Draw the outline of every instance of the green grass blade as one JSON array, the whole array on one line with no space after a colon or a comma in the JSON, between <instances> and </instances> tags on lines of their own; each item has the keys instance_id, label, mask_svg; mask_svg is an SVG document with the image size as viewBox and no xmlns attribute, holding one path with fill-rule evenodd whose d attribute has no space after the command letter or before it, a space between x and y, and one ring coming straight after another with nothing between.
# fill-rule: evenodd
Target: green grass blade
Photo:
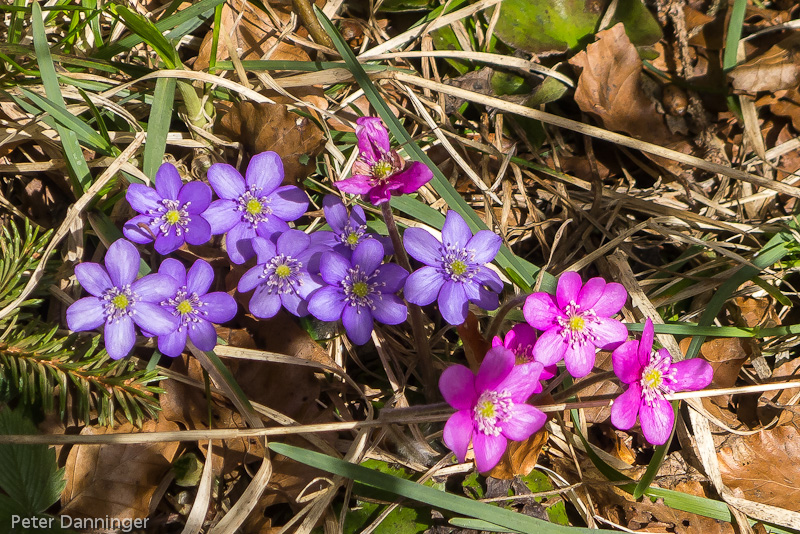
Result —
<instances>
[{"instance_id":1,"label":"green grass blade","mask_svg":"<svg viewBox=\"0 0 800 534\"><path fill-rule=\"evenodd\" d=\"M433 173L432 186L451 208L459 212L473 231L486 229L486 225L470 206L452 186L438 168L410 137L403 126L394 115L343 38L322 11L315 7L317 17L333 41L338 51L342 56L346 65L372 105L387 125L389 129L405 150L413 159L427 165ZM536 266L524 265L505 245L498 254L497 261L504 269L518 273L529 286L533 285L540 269ZM555 278L545 272L541 289L551 292L555 292Z\"/></svg>"},{"instance_id":2,"label":"green grass blade","mask_svg":"<svg viewBox=\"0 0 800 534\"><path fill-rule=\"evenodd\" d=\"M50 52L45 31L42 12L38 2L34 0L32 4L32 24L34 47L43 85L48 99L65 112L67 112ZM56 129L60 136L71 181L76 193L85 191L91 185L92 177L76 135L73 131L57 125Z\"/></svg>"},{"instance_id":3,"label":"green grass blade","mask_svg":"<svg viewBox=\"0 0 800 534\"><path fill-rule=\"evenodd\" d=\"M514 531L534 534L574 534L595 532L589 528L569 527L554 524L495 506L452 494L383 473L319 453L281 443L270 443L270 447L274 452L281 454L301 463L341 476L352 479L363 484L426 504L435 508L478 519Z\"/></svg>"},{"instance_id":4,"label":"green grass blade","mask_svg":"<svg viewBox=\"0 0 800 534\"><path fill-rule=\"evenodd\" d=\"M176 78L159 78L156 83L147 130L147 141L144 149L142 170L145 175L152 179L162 162L165 150L167 137L173 113L173 107L176 84Z\"/></svg>"},{"instance_id":5,"label":"green grass blade","mask_svg":"<svg viewBox=\"0 0 800 534\"><path fill-rule=\"evenodd\" d=\"M152 22L143 16L133 12L124 6L116 6L113 10L120 17L127 28L137 35L145 42L153 48L169 69L175 69L180 63L177 53L174 47Z\"/></svg>"},{"instance_id":6,"label":"green grass blade","mask_svg":"<svg viewBox=\"0 0 800 534\"><path fill-rule=\"evenodd\" d=\"M747 0L734 0L734 4L732 10L727 33L723 58L723 68L726 72L736 66L737 60L737 53L746 11L747 4Z\"/></svg>"}]
</instances>

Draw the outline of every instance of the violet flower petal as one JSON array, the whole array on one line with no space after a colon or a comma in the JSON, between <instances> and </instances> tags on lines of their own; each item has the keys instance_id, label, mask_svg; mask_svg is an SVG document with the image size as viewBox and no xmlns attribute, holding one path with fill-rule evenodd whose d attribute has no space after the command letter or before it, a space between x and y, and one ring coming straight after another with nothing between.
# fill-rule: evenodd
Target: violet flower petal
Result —
<instances>
[{"instance_id":1,"label":"violet flower petal","mask_svg":"<svg viewBox=\"0 0 800 534\"><path fill-rule=\"evenodd\" d=\"M439 388L445 401L457 410L472 410L479 397L476 391L475 380L475 375L465 366L458 364L447 367L442 373L439 380Z\"/></svg>"},{"instance_id":2,"label":"violet flower petal","mask_svg":"<svg viewBox=\"0 0 800 534\"><path fill-rule=\"evenodd\" d=\"M435 237L425 230L421 228L408 228L403 235L404 247L408 253L415 259L429 266L438 266L442 260L442 245Z\"/></svg>"},{"instance_id":3,"label":"violet flower petal","mask_svg":"<svg viewBox=\"0 0 800 534\"><path fill-rule=\"evenodd\" d=\"M480 284L475 282L470 283L464 283L463 286L466 295L469 301L472 302L482 309L487 310L496 310L499 306L499 297L498 293L487 289Z\"/></svg>"},{"instance_id":4,"label":"violet flower petal","mask_svg":"<svg viewBox=\"0 0 800 534\"><path fill-rule=\"evenodd\" d=\"M163 307L149 302L141 301L135 304L136 312L132 316L134 321L140 328L157 336L166 335L176 330L180 324L178 318L173 315Z\"/></svg>"},{"instance_id":5,"label":"violet flower petal","mask_svg":"<svg viewBox=\"0 0 800 534\"><path fill-rule=\"evenodd\" d=\"M611 408L611 422L617 428L623 430L627 430L631 428L635 425L642 397L642 390L638 381L631 383L629 388L613 401Z\"/></svg>"},{"instance_id":6,"label":"violet flower petal","mask_svg":"<svg viewBox=\"0 0 800 534\"><path fill-rule=\"evenodd\" d=\"M396 293L403 287L409 273L403 268L396 264L388 263L380 266L379 271L374 278L374 282L382 284L381 291L383 294Z\"/></svg>"},{"instance_id":7,"label":"violet flower petal","mask_svg":"<svg viewBox=\"0 0 800 534\"><path fill-rule=\"evenodd\" d=\"M192 245L202 245L206 243L210 240L212 233L210 224L205 219L198 215L199 216L193 216L191 220L188 224L188 230L184 235L186 242Z\"/></svg>"},{"instance_id":8,"label":"violet flower petal","mask_svg":"<svg viewBox=\"0 0 800 534\"><path fill-rule=\"evenodd\" d=\"M243 179L241 175L233 166L223 163L214 163L208 170L207 177L212 187L216 193L221 199L230 200L237 200L246 190L244 177Z\"/></svg>"},{"instance_id":9,"label":"violet flower petal","mask_svg":"<svg viewBox=\"0 0 800 534\"><path fill-rule=\"evenodd\" d=\"M126 194L126 199L133 209L140 214L145 214L152 210L157 210L161 205L162 196L158 194L155 190L143 184L130 184L127 189Z\"/></svg>"},{"instance_id":10,"label":"violet flower petal","mask_svg":"<svg viewBox=\"0 0 800 534\"><path fill-rule=\"evenodd\" d=\"M176 167L169 163L163 163L157 171L155 178L155 190L161 198L176 200L182 185L182 181L179 173Z\"/></svg>"},{"instance_id":11,"label":"violet flower petal","mask_svg":"<svg viewBox=\"0 0 800 534\"><path fill-rule=\"evenodd\" d=\"M187 329L184 328L168 334L159 336L158 339L158 348L161 353L169 357L175 358L181 355L186 346L187 334Z\"/></svg>"},{"instance_id":12,"label":"violet flower petal","mask_svg":"<svg viewBox=\"0 0 800 534\"><path fill-rule=\"evenodd\" d=\"M311 240L307 234L298 230L289 230L281 235L277 240L277 251L287 256L297 257L301 253L308 248Z\"/></svg>"},{"instance_id":13,"label":"violet flower petal","mask_svg":"<svg viewBox=\"0 0 800 534\"><path fill-rule=\"evenodd\" d=\"M217 335L216 330L212 324L207 321L201 320L192 324L188 331L188 336L196 347L203 351L210 351L214 349L217 343Z\"/></svg>"},{"instance_id":14,"label":"violet flower petal","mask_svg":"<svg viewBox=\"0 0 800 534\"><path fill-rule=\"evenodd\" d=\"M437 299L441 289L445 282L440 273L433 267L426 266L421 268L409 275L404 286L404 292L406 300L414 304L422 306L430 304Z\"/></svg>"},{"instance_id":15,"label":"violet flower petal","mask_svg":"<svg viewBox=\"0 0 800 534\"><path fill-rule=\"evenodd\" d=\"M210 205L212 197L211 189L204 182L193 181L184 184L177 196L177 200L183 205L188 204L185 208L190 215L198 215L204 212Z\"/></svg>"},{"instance_id":16,"label":"violet flower petal","mask_svg":"<svg viewBox=\"0 0 800 534\"><path fill-rule=\"evenodd\" d=\"M256 233L249 224L241 223L233 227L227 234L225 239L226 247L230 260L236 264L241 264L255 255L252 245L252 239L256 237Z\"/></svg>"},{"instance_id":17,"label":"violet flower petal","mask_svg":"<svg viewBox=\"0 0 800 534\"><path fill-rule=\"evenodd\" d=\"M136 278L139 269L140 257L139 253L134 245L128 241L123 239L119 239L112 243L109 247L104 260L105 266L114 287L120 287L131 284Z\"/></svg>"},{"instance_id":18,"label":"violet flower petal","mask_svg":"<svg viewBox=\"0 0 800 534\"><path fill-rule=\"evenodd\" d=\"M320 263L320 274L325 282L331 285L337 285L347 277L352 265L349 261L339 254L334 252L327 252L322 255Z\"/></svg>"},{"instance_id":19,"label":"violet flower petal","mask_svg":"<svg viewBox=\"0 0 800 534\"><path fill-rule=\"evenodd\" d=\"M275 200L271 205L272 211L272 215L279 218L284 221L293 221L301 217L308 211L309 201L307 194L302 190L295 186L287 185L278 188L272 195Z\"/></svg>"},{"instance_id":20,"label":"violet flower petal","mask_svg":"<svg viewBox=\"0 0 800 534\"><path fill-rule=\"evenodd\" d=\"M279 155L272 151L267 151L255 155L250 161L246 170L245 177L246 186L254 186L261 189L262 194L267 195L279 187L284 178L284 167L281 159Z\"/></svg>"},{"instance_id":21,"label":"violet flower petal","mask_svg":"<svg viewBox=\"0 0 800 534\"><path fill-rule=\"evenodd\" d=\"M442 229L442 243L446 246L454 246L458 248L465 248L467 244L473 237L471 230L460 214L454 210L448 210L445 222Z\"/></svg>"},{"instance_id":22,"label":"violet flower petal","mask_svg":"<svg viewBox=\"0 0 800 534\"><path fill-rule=\"evenodd\" d=\"M376 303L376 307L371 312L375 320L383 324L390 325L395 325L403 323L407 317L407 308L400 298L392 294L384 294L381 300Z\"/></svg>"},{"instance_id":23,"label":"violet flower petal","mask_svg":"<svg viewBox=\"0 0 800 534\"><path fill-rule=\"evenodd\" d=\"M123 236L134 243L141 244L146 244L153 241L153 235L159 235L160 231L159 226L159 221L148 215L138 215L123 224ZM139 225L142 224L150 228L150 233Z\"/></svg>"},{"instance_id":24,"label":"violet flower petal","mask_svg":"<svg viewBox=\"0 0 800 534\"><path fill-rule=\"evenodd\" d=\"M265 238L259 236L254 238L253 237L252 246L257 256L257 263L264 264L277 255L277 246L272 242Z\"/></svg>"},{"instance_id":25,"label":"violet flower petal","mask_svg":"<svg viewBox=\"0 0 800 534\"><path fill-rule=\"evenodd\" d=\"M85 297L76 301L67 308L66 317L68 327L71 331L76 332L91 330L98 328L105 322L105 317L103 301L96 297Z\"/></svg>"},{"instance_id":26,"label":"violet flower petal","mask_svg":"<svg viewBox=\"0 0 800 534\"><path fill-rule=\"evenodd\" d=\"M227 232L242 221L241 214L236 210L237 204L232 200L221 199L215 201L210 204L209 208L202 213L202 217L209 223L212 235L219 235Z\"/></svg>"},{"instance_id":27,"label":"violet flower petal","mask_svg":"<svg viewBox=\"0 0 800 534\"><path fill-rule=\"evenodd\" d=\"M294 292L290 292L281 295L281 302L284 309L296 316L301 317L308 315L307 301L298 294Z\"/></svg>"},{"instance_id":28,"label":"violet flower petal","mask_svg":"<svg viewBox=\"0 0 800 534\"><path fill-rule=\"evenodd\" d=\"M235 317L238 308L235 299L229 294L222 292L211 292L203 295L199 297L200 302L203 303L204 318L212 323L219 324L227 322Z\"/></svg>"},{"instance_id":29,"label":"violet flower petal","mask_svg":"<svg viewBox=\"0 0 800 534\"><path fill-rule=\"evenodd\" d=\"M652 405L645 402L641 402L639 415L643 434L646 440L653 445L662 445L667 442L672 432L674 425L674 412L672 406L668 401L661 399L656 399Z\"/></svg>"},{"instance_id":30,"label":"violet flower petal","mask_svg":"<svg viewBox=\"0 0 800 534\"><path fill-rule=\"evenodd\" d=\"M372 315L368 309L361 309L357 306L346 306L342 314L342 321L349 339L356 345L363 345L369 341L373 330L373 320Z\"/></svg>"},{"instance_id":31,"label":"violet flower petal","mask_svg":"<svg viewBox=\"0 0 800 534\"><path fill-rule=\"evenodd\" d=\"M501 431L503 436L514 441L522 441L527 439L532 435L539 431L544 425L547 419L546 415L536 408L530 405L522 403L514 405L510 419L501 423Z\"/></svg>"},{"instance_id":32,"label":"violet flower petal","mask_svg":"<svg viewBox=\"0 0 800 534\"><path fill-rule=\"evenodd\" d=\"M497 465L505 452L507 445L507 439L501 435L496 436L484 434L480 432L474 432L473 437L473 446L475 458L476 469L480 472L485 472L490 470Z\"/></svg>"},{"instance_id":33,"label":"violet flower petal","mask_svg":"<svg viewBox=\"0 0 800 534\"><path fill-rule=\"evenodd\" d=\"M131 284L131 289L142 301L156 303L161 301L175 294L180 286L175 278L166 274L157 273L153 273L143 277Z\"/></svg>"},{"instance_id":34,"label":"violet flower petal","mask_svg":"<svg viewBox=\"0 0 800 534\"><path fill-rule=\"evenodd\" d=\"M340 233L345 227L349 221L347 210L342 201L335 195L326 195L323 199L323 209L327 223L335 232Z\"/></svg>"},{"instance_id":35,"label":"violet flower petal","mask_svg":"<svg viewBox=\"0 0 800 534\"><path fill-rule=\"evenodd\" d=\"M104 330L104 341L106 350L109 356L115 360L121 359L129 354L135 343L135 330L133 320L129 317L125 316L111 323L106 323Z\"/></svg>"},{"instance_id":36,"label":"violet flower petal","mask_svg":"<svg viewBox=\"0 0 800 534\"><path fill-rule=\"evenodd\" d=\"M308 304L308 309L318 320L330 322L338 321L341 317L345 305L344 296L341 290L333 286L327 286L322 288L312 295Z\"/></svg>"},{"instance_id":37,"label":"violet flower petal","mask_svg":"<svg viewBox=\"0 0 800 534\"><path fill-rule=\"evenodd\" d=\"M465 247L474 252L473 262L483 264L490 262L494 259L499 251L502 244L502 240L500 236L488 230L481 230L471 237Z\"/></svg>"},{"instance_id":38,"label":"violet flower petal","mask_svg":"<svg viewBox=\"0 0 800 534\"><path fill-rule=\"evenodd\" d=\"M77 280L86 291L95 297L99 297L106 291L112 287L113 285L109 276L105 269L100 265L96 263L87 262L76 265L74 269Z\"/></svg>"},{"instance_id":39,"label":"violet flower petal","mask_svg":"<svg viewBox=\"0 0 800 534\"><path fill-rule=\"evenodd\" d=\"M166 235L162 234L157 235L154 245L155 250L160 254L165 255L179 249L185 243L184 236L178 236L173 230Z\"/></svg>"},{"instance_id":40,"label":"violet flower petal","mask_svg":"<svg viewBox=\"0 0 800 534\"><path fill-rule=\"evenodd\" d=\"M266 319L273 317L277 314L281 306L281 299L277 294L269 293L267 286L261 285L256 290L249 303L249 311L256 317Z\"/></svg>"},{"instance_id":41,"label":"violet flower petal","mask_svg":"<svg viewBox=\"0 0 800 534\"><path fill-rule=\"evenodd\" d=\"M372 274L381 263L384 256L384 250L381 243L374 239L367 239L358 244L354 250L351 261L352 265L357 265L362 269L364 273L368 275Z\"/></svg>"},{"instance_id":42,"label":"violet flower petal","mask_svg":"<svg viewBox=\"0 0 800 534\"><path fill-rule=\"evenodd\" d=\"M185 279L185 283L180 285L186 285L188 293L196 293L199 295L204 295L209 291L214 279L214 271L210 264L205 260L197 259L186 273Z\"/></svg>"},{"instance_id":43,"label":"violet flower petal","mask_svg":"<svg viewBox=\"0 0 800 534\"><path fill-rule=\"evenodd\" d=\"M173 258L168 258L163 261L159 267L158 274L167 275L173 278L177 282L179 287L186 285L186 270L184 266L180 261Z\"/></svg>"},{"instance_id":44,"label":"violet flower petal","mask_svg":"<svg viewBox=\"0 0 800 534\"><path fill-rule=\"evenodd\" d=\"M451 281L446 281L442 286L437 300L442 317L451 325L462 325L466 319L468 311L468 300L462 283Z\"/></svg>"},{"instance_id":45,"label":"violet flower petal","mask_svg":"<svg viewBox=\"0 0 800 534\"><path fill-rule=\"evenodd\" d=\"M256 230L257 235L266 239L276 241L280 235L290 230L290 228L285 221L277 217L270 217L258 223Z\"/></svg>"},{"instance_id":46,"label":"violet flower petal","mask_svg":"<svg viewBox=\"0 0 800 534\"><path fill-rule=\"evenodd\" d=\"M446 446L454 452L459 462L465 462L470 442L473 436L473 422L469 411L463 410L455 413L448 419L445 425L443 433L443 440Z\"/></svg>"}]
</instances>

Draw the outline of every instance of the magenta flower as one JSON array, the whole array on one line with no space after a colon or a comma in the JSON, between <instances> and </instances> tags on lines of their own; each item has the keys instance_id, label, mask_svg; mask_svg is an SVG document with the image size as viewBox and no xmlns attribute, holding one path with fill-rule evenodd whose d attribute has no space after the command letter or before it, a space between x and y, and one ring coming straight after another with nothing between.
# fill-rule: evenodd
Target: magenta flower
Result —
<instances>
[{"instance_id":1,"label":"magenta flower","mask_svg":"<svg viewBox=\"0 0 800 534\"><path fill-rule=\"evenodd\" d=\"M490 470L500 461L507 447L507 440L523 441L541 429L546 420L546 415L526 402L538 385L543 366L537 362L515 365L515 355L509 350L502 347L489 349L476 376L464 365L451 365L441 375L439 385L443 397L456 411L445 424L443 436L444 443L453 451L460 462L464 462L471 441L473 446L477 471L482 472Z\"/></svg>"},{"instance_id":2,"label":"magenta flower","mask_svg":"<svg viewBox=\"0 0 800 534\"><path fill-rule=\"evenodd\" d=\"M357 245L367 239L376 239L384 246L384 250L387 255L393 253L393 247L390 238L367 232L366 218L363 207L354 205L349 216L346 208L340 199L334 195L326 195L323 200L323 209L326 220L332 231L317 231L311 234L312 243L323 245L329 247L349 260Z\"/></svg>"},{"instance_id":3,"label":"magenta flower","mask_svg":"<svg viewBox=\"0 0 800 534\"><path fill-rule=\"evenodd\" d=\"M524 317L530 325L543 332L534 346L534 359L546 366L554 364L563 358L568 372L574 377L579 378L587 375L594 368L596 348L611 348L627 338L627 329L620 321L609 318L621 310L627 298L627 293L622 285L617 283L607 283L600 277L592 278L583 286L579 273L568 272L561 275L557 284L556 303L548 293L533 293L527 299L523 308Z\"/></svg>"},{"instance_id":4,"label":"magenta flower","mask_svg":"<svg viewBox=\"0 0 800 534\"><path fill-rule=\"evenodd\" d=\"M237 306L233 296L223 292L208 292L214 279L214 271L209 263L201 259L196 260L188 272L182 263L175 259L168 258L160 264L159 273L171 276L179 285L176 291L161 303L162 307L179 320L179 326L174 332L158 336L158 347L160 352L171 357L178 357L186 347L187 336L198 349L205 351L213 350L216 345L217 336L215 328L212 323L224 323L236 316Z\"/></svg>"},{"instance_id":5,"label":"magenta flower","mask_svg":"<svg viewBox=\"0 0 800 534\"><path fill-rule=\"evenodd\" d=\"M95 263L81 263L75 267L75 274L82 287L93 296L79 299L67 309L66 316L68 326L71 331L87 331L103 326L105 347L111 359L119 359L128 355L135 343L135 323L143 330L159 335L167 335L178 328L180 321L157 303L178 291L178 282L164 274L150 274L136 281L140 263L140 255L133 244L120 238L110 246L104 259L105 267Z\"/></svg>"},{"instance_id":6,"label":"magenta flower","mask_svg":"<svg viewBox=\"0 0 800 534\"><path fill-rule=\"evenodd\" d=\"M623 383L629 385L628 389L615 399L611 407L611 423L621 430L628 430L634 426L638 414L645 439L651 444L662 445L669 439L674 423L674 414L672 406L664 397L678 391L690 391L702 389L709 385L713 377L713 368L705 361L698 358L673 362L669 351L665 349L653 350L654 330L652 322L648 317L640 341L631 340L626 342L614 350L612 356L613 370Z\"/></svg>"},{"instance_id":7,"label":"magenta flower","mask_svg":"<svg viewBox=\"0 0 800 534\"><path fill-rule=\"evenodd\" d=\"M513 352L516 358L516 364L534 363L533 350L537 338L535 329L526 323L521 323L513 326L502 340L499 336L495 336L492 341L492 348L501 346ZM556 375L557 371L557 365L551 365L543 369L533 393L540 393L543 389L540 382L548 380Z\"/></svg>"},{"instance_id":8,"label":"magenta flower","mask_svg":"<svg viewBox=\"0 0 800 534\"><path fill-rule=\"evenodd\" d=\"M482 230L473 235L463 218L455 210L449 210L442 231L442 243L422 228L408 228L404 235L405 248L410 255L426 265L409 276L405 286L405 297L409 302L420 305L427 305L438 299L439 309L444 319L451 325L460 325L465 321L468 310L468 302L473 302L485 310L495 310L499 304L499 293L504 288L499 275L484 265L493 260L503 242L499 236L488 230Z\"/></svg>"},{"instance_id":9,"label":"magenta flower","mask_svg":"<svg viewBox=\"0 0 800 534\"><path fill-rule=\"evenodd\" d=\"M209 206L211 199L211 191L208 185L197 181L183 184L177 169L171 163L164 163L158 169L155 179L155 189L139 184L131 184L127 189L126 198L133 209L141 214L134 217L123 226L123 235L133 243L144 244L155 240L155 250L161 254L167 254L176 250L186 242L193 245L202 245L211 238L211 226L201 215Z\"/></svg>"},{"instance_id":10,"label":"magenta flower","mask_svg":"<svg viewBox=\"0 0 800 534\"><path fill-rule=\"evenodd\" d=\"M317 278L309 273L308 269L318 251L316 247L310 247L310 237L300 230L288 230L277 238L276 244L262 237L253 238L253 247L257 256L257 265L246 272L237 284L239 292L244 293L256 289L249 303L249 309L254 316L265 319L275 316L282 306L291 313L297 316L308 315L307 300L312 292L320 288L323 284Z\"/></svg>"},{"instance_id":11,"label":"magenta flower","mask_svg":"<svg viewBox=\"0 0 800 534\"><path fill-rule=\"evenodd\" d=\"M382 244L373 238L361 242L354 250L350 260L335 252L325 252L320 262L320 273L327 286L314 293L310 298L308 308L311 314L321 321L342 321L348 336L353 343L361 346L369 341L373 328L373 320L390 325L400 324L407 319L407 307L396 294L402 287L408 275L406 270L395 264L381 264L385 254Z\"/></svg>"},{"instance_id":12,"label":"magenta flower","mask_svg":"<svg viewBox=\"0 0 800 534\"><path fill-rule=\"evenodd\" d=\"M389 201L391 195L408 194L416 191L432 179L432 171L421 162L412 162L406 165L401 156L391 148L388 132L379 117L362 117L357 119L356 134L358 139L359 155L353 166L351 178L339 181L334 184L340 190L348 193L366 195L372 204L377 205Z\"/></svg>"},{"instance_id":13,"label":"magenta flower","mask_svg":"<svg viewBox=\"0 0 800 534\"><path fill-rule=\"evenodd\" d=\"M245 178L231 165L220 163L213 164L208 171L208 180L220 199L213 202L202 215L210 222L212 235L227 233L225 241L228 254L232 262L240 264L255 255L251 240L258 235L269 240L290 229L286 221L295 221L307 211L309 201L306 194L294 185L281 186L284 176L283 164L276 152L264 152L253 157L248 165Z\"/></svg>"}]
</instances>

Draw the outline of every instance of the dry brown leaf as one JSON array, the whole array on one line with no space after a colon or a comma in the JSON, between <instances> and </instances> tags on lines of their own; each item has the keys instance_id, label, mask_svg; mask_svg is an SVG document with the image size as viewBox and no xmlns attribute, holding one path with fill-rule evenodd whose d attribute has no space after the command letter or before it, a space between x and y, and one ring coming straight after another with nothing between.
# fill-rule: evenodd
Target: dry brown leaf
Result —
<instances>
[{"instance_id":1,"label":"dry brown leaf","mask_svg":"<svg viewBox=\"0 0 800 534\"><path fill-rule=\"evenodd\" d=\"M477 372L486 354L491 347L491 342L486 340L479 331L479 322L476 316L472 312L468 312L466 321L461 325L457 326L457 331L463 342L465 355L469 366L473 372Z\"/></svg>"},{"instance_id":2,"label":"dry brown leaf","mask_svg":"<svg viewBox=\"0 0 800 534\"><path fill-rule=\"evenodd\" d=\"M601 380L582 389L580 393L581 398L592 397L602 395L617 395L622 393L622 389L616 380ZM607 420L610 416L610 406L603 407L584 408L583 413L587 423L601 423ZM602 350L597 353L595 367L603 371L612 371L612 352ZM580 383L579 379L576 384ZM589 379L593 375L589 375Z\"/></svg>"},{"instance_id":3,"label":"dry brown leaf","mask_svg":"<svg viewBox=\"0 0 800 534\"><path fill-rule=\"evenodd\" d=\"M488 476L498 479L513 479L518 476L526 476L532 472L536 465L543 446L547 443L550 434L545 430L541 430L523 442L509 441L507 449L499 463L492 469Z\"/></svg>"},{"instance_id":4,"label":"dry brown leaf","mask_svg":"<svg viewBox=\"0 0 800 534\"><path fill-rule=\"evenodd\" d=\"M765 328L772 328L781 324L781 321L770 298L736 297L734 302L744 326L752 328L758 326Z\"/></svg>"},{"instance_id":5,"label":"dry brown leaf","mask_svg":"<svg viewBox=\"0 0 800 534\"><path fill-rule=\"evenodd\" d=\"M800 132L800 91L796 88L783 92L772 93L777 97L770 105L770 110L776 115L789 118L796 132Z\"/></svg>"},{"instance_id":6,"label":"dry brown leaf","mask_svg":"<svg viewBox=\"0 0 800 534\"><path fill-rule=\"evenodd\" d=\"M775 417L779 417L777 425L792 424L798 426L800 422L800 413L797 406L789 406L793 401L796 405L795 397L800 393L800 387L773 392L767 392L761 395L757 409L760 422L765 425L770 424ZM800 359L793 358L782 364L772 372L772 380L783 379L787 381L800 379ZM779 406L788 406L783 408Z\"/></svg>"},{"instance_id":7,"label":"dry brown leaf","mask_svg":"<svg viewBox=\"0 0 800 534\"><path fill-rule=\"evenodd\" d=\"M718 454L723 482L732 489L741 491L744 498L752 501L782 508L800 513L800 464L796 461L800 454L800 434L795 426L785 425L746 436L733 435L726 441Z\"/></svg>"},{"instance_id":8,"label":"dry brown leaf","mask_svg":"<svg viewBox=\"0 0 800 534\"><path fill-rule=\"evenodd\" d=\"M746 345L746 341L740 338L718 338L703 343L699 352L699 356L709 362L714 370L713 386L723 388L732 387L735 383L742 367L748 357L748 351ZM692 338L687 336L681 340L679 345L682 352L685 355Z\"/></svg>"},{"instance_id":9,"label":"dry brown leaf","mask_svg":"<svg viewBox=\"0 0 800 534\"><path fill-rule=\"evenodd\" d=\"M66 465L67 486L62 494L62 508L60 514L72 517L108 517L124 519L147 518L150 514L151 500L164 476L169 470L179 448L179 442L130 444L74 445L69 454ZM130 422L113 428L99 427L85 427L80 435L110 435L137 431ZM142 427L141 432L164 432L180 430L176 424L161 417L158 422L148 421Z\"/></svg>"},{"instance_id":10,"label":"dry brown leaf","mask_svg":"<svg viewBox=\"0 0 800 534\"><path fill-rule=\"evenodd\" d=\"M736 67L730 72L733 88L737 91L749 93L754 93L762 91L776 91L795 88L800 82L800 33L794 33L771 48L767 52Z\"/></svg>"}]
</instances>

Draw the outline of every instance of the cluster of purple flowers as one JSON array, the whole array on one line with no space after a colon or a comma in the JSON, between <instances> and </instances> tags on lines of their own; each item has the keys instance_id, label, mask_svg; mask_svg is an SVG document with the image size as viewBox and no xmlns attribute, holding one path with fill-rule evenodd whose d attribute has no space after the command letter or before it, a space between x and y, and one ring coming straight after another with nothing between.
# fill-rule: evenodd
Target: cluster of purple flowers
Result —
<instances>
[{"instance_id":1,"label":"cluster of purple flowers","mask_svg":"<svg viewBox=\"0 0 800 534\"><path fill-rule=\"evenodd\" d=\"M425 307L436 302L441 316L452 326L466 321L470 302L485 310L496 310L504 283L490 265L501 247L501 237L486 229L474 233L457 211L448 211L440 239L421 228L406 229L403 249L422 266L411 272L385 258L397 252L389 239L369 232L364 209L356 205L349 211L340 199L330 194L323 199L323 210L330 229L308 233L289 227L307 212L310 198L297 187L283 184L283 165L277 153L267 152L253 156L243 177L233 166L217 162L207 171L210 186L198 181L184 183L175 167L164 163L156 174L154 188L133 183L125 196L137 215L123 226L124 237L109 246L104 264L83 263L75 267L76 278L91 296L78 300L66 310L69 329L78 331L102 328L108 354L116 360L129 354L135 343L137 325L144 336L155 337L161 354L179 356L189 341L202 351L213 350L217 340L215 325L232 320L238 309L231 294L211 291L215 271L207 262L197 259L189 269L177 259L165 258L157 272L138 278L140 255L134 244L154 243L155 251L165 256L186 244L203 245L214 235L223 235L230 262L240 265L255 257L254 265L238 280L237 291L250 294L248 309L256 318L273 318L282 308L299 317L311 315L322 321L341 322L352 343L365 344L371 338L375 321L389 326L404 323L409 312L406 302ZM559 361L574 378L586 377L594 367L597 348L613 350L613 369L627 389L612 405L611 422L620 429L631 429L639 418L645 438L656 445L668 441L675 419L668 397L676 391L701 389L711 383L712 368L702 360L674 362L666 349L653 350L653 324L648 318L640 341L629 341L626 325L613 318L623 308L628 295L622 285L594 277L584 284L576 272L561 275L555 296L539 292L528 296L522 309L526 323L514 325L503 339L496 336L477 373L461 365L450 366L442 373L439 384L443 397L456 411L444 427L443 441L464 462L471 442L479 471L488 471L500 461L509 440L525 440L544 426L546 415L526 401L543 390L541 382L555 377ZM388 133L378 118L366 117L357 120L358 154L351 177L335 184L341 191L361 195L375 205L387 203L392 195L415 192L432 178L431 170L417 162L406 163L390 144Z\"/></svg>"}]
</instances>

